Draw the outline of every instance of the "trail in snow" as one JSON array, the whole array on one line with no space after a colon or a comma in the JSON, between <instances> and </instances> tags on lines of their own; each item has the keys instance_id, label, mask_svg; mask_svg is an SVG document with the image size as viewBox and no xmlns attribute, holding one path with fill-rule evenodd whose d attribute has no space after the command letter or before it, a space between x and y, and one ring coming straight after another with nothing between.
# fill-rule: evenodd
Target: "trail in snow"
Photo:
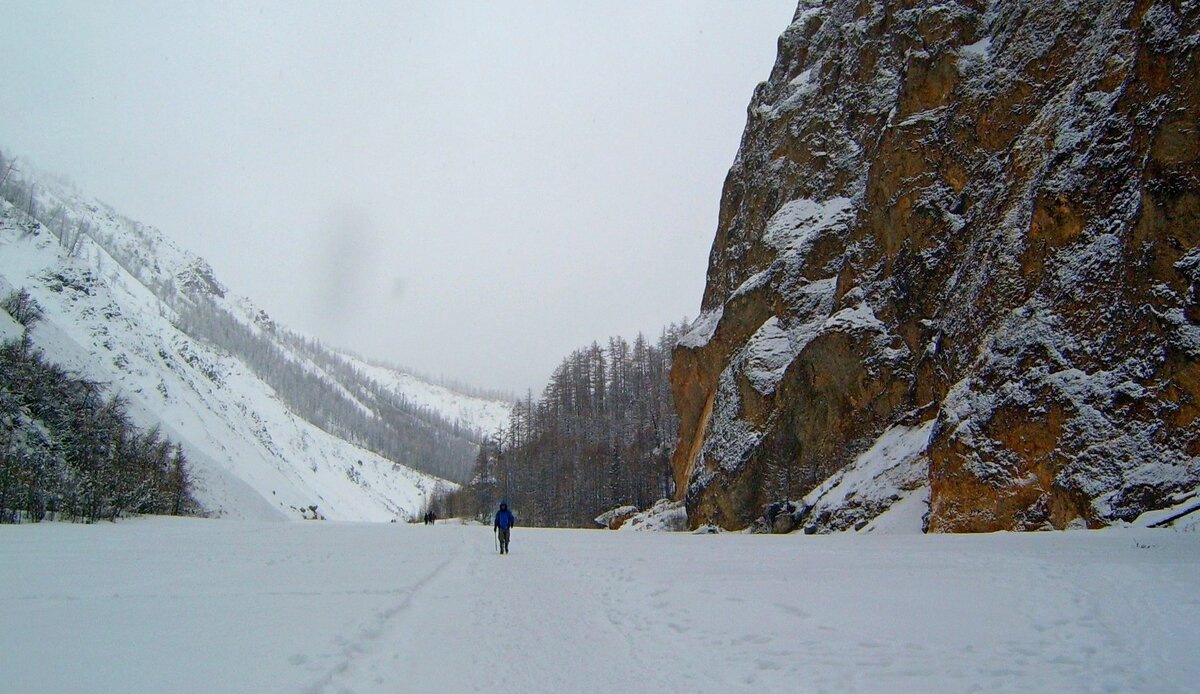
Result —
<instances>
[{"instance_id":1,"label":"trail in snow","mask_svg":"<svg viewBox=\"0 0 1200 694\"><path fill-rule=\"evenodd\" d=\"M430 572L399 592L405 597L393 606L376 613L374 620L348 641L340 635L337 640L340 647L339 657L334 666L309 690L315 694L326 691L343 691L342 687L334 685L339 681L353 677L353 669L356 663L387 643L380 644L381 638L398 629L394 623L397 617L410 607L416 594L436 579L450 565L458 558L464 544L459 537L453 544L458 545L458 551L449 555ZM302 662L308 659L303 656L293 656L293 660ZM377 678L376 683L382 686L386 681Z\"/></svg>"},{"instance_id":2,"label":"trail in snow","mask_svg":"<svg viewBox=\"0 0 1200 694\"><path fill-rule=\"evenodd\" d=\"M1200 563L1200 534L1145 530L966 536L744 536L515 529L511 555L496 555L490 528L458 525L420 526L143 519L95 526L52 524L0 528L0 671L12 691L339 692L454 691L889 691L1048 690L1191 691L1200 679L1200 598L1194 589Z\"/></svg>"}]
</instances>

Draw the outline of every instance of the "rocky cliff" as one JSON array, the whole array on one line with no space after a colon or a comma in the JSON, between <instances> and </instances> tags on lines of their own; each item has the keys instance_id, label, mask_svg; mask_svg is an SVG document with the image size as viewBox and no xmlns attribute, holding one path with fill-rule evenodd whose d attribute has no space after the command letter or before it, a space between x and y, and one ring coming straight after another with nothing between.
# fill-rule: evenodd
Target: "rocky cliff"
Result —
<instances>
[{"instance_id":1,"label":"rocky cliff","mask_svg":"<svg viewBox=\"0 0 1200 694\"><path fill-rule=\"evenodd\" d=\"M726 179L700 317L675 351L672 384L682 426L673 468L692 523L744 528L763 513L816 530L861 527L900 501L918 503L931 532L1100 526L1195 503L1200 482L1200 129L1200 3L1195 0L804 1L782 37L770 79L755 89L739 153Z\"/></svg>"}]
</instances>

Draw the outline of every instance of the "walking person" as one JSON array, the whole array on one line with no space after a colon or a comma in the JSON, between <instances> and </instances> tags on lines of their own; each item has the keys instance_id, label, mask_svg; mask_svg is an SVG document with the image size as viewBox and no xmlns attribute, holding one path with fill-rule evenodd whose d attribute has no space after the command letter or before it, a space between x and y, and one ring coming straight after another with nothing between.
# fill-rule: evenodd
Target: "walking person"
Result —
<instances>
[{"instance_id":1,"label":"walking person","mask_svg":"<svg viewBox=\"0 0 1200 694\"><path fill-rule=\"evenodd\" d=\"M494 525L494 532L498 535L499 540L500 554L507 554L510 538L510 532L513 525L515 525L515 517L509 509L506 503L502 502L495 516Z\"/></svg>"}]
</instances>

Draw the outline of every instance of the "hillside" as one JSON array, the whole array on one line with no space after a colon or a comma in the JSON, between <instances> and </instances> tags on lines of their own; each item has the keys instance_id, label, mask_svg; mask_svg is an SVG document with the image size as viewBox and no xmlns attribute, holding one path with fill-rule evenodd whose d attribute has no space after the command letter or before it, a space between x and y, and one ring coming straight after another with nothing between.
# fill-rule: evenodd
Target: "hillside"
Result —
<instances>
[{"instance_id":1,"label":"hillside","mask_svg":"<svg viewBox=\"0 0 1200 694\"><path fill-rule=\"evenodd\" d=\"M364 377L374 382L389 391L401 394L410 405L435 414L457 426L483 436L492 434L506 427L513 407L511 402L483 398L458 392L445 386L432 383L404 370L339 351L339 356Z\"/></svg>"},{"instance_id":2,"label":"hillside","mask_svg":"<svg viewBox=\"0 0 1200 694\"><path fill-rule=\"evenodd\" d=\"M768 509L781 528L820 531L861 527L899 501L919 511L913 518L933 531L980 531L1105 526L1159 511L1163 518L1195 509L1200 488L1200 86L1200 3L1121 0L875 3L804 0L782 37L770 79L755 90L738 154L726 180L700 317L675 351L672 381L682 429L672 466L692 522L745 528Z\"/></svg>"},{"instance_id":3,"label":"hillside","mask_svg":"<svg viewBox=\"0 0 1200 694\"><path fill-rule=\"evenodd\" d=\"M468 473L481 437L489 432L506 404L478 400L389 371L388 377L278 325L247 299L228 292L202 259L181 249L156 230L127 219L101 203L45 177L34 182L9 177L5 184L3 207L0 211L0 293L25 288L45 308L45 318L32 333L35 344L52 360L128 399L132 416L145 426L160 425L165 435L183 444L197 474L199 500L213 513L247 518L302 517L380 521L417 512L439 481L438 477L460 478Z\"/></svg>"}]
</instances>

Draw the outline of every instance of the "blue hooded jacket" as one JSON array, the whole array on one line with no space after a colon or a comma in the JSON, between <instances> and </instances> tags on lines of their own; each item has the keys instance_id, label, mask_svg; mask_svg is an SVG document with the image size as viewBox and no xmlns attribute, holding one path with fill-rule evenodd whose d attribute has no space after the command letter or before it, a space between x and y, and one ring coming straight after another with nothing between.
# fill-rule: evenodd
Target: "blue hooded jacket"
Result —
<instances>
[{"instance_id":1,"label":"blue hooded jacket","mask_svg":"<svg viewBox=\"0 0 1200 694\"><path fill-rule=\"evenodd\" d=\"M506 504L501 504L501 509L495 514L494 528L512 528L515 524L515 518L511 511L508 510Z\"/></svg>"}]
</instances>

